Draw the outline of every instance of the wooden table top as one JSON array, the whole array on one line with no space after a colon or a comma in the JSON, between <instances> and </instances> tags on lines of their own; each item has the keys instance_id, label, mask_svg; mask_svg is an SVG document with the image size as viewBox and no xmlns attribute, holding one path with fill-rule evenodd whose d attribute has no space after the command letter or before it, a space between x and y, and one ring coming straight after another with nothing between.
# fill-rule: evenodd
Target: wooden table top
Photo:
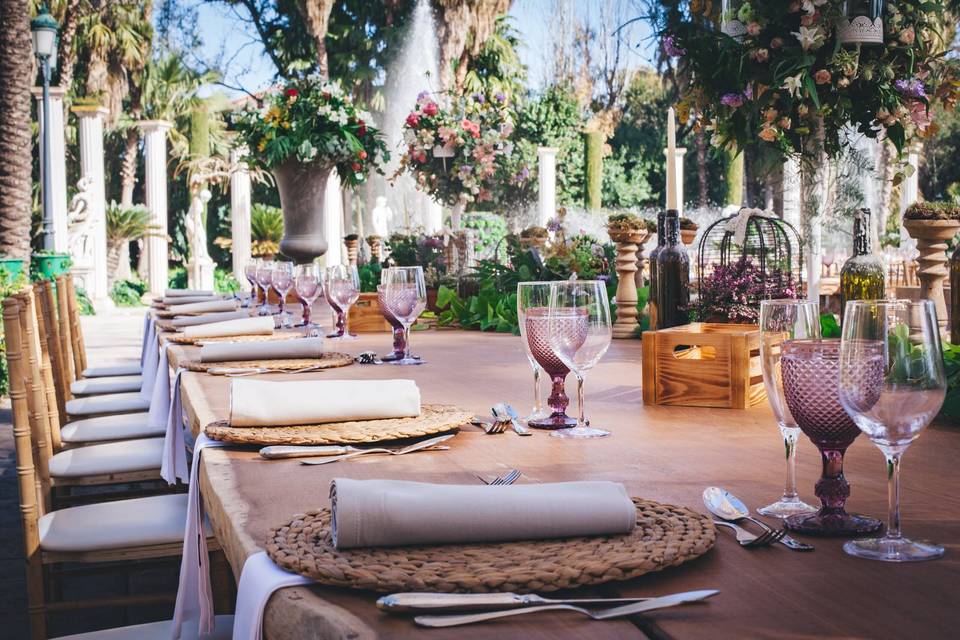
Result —
<instances>
[{"instance_id":1,"label":"wooden table top","mask_svg":"<svg viewBox=\"0 0 960 640\"><path fill-rule=\"evenodd\" d=\"M265 615L265 636L272 640L300 638L490 638L642 638L647 636L681 638L850 638L955 637L960 618L954 588L960 567L960 495L957 490L960 435L955 428L933 425L908 451L903 469L903 530L907 536L928 538L947 545L946 557L936 562L896 565L855 559L842 553L842 539L810 539L817 551L799 554L781 546L756 550L739 548L729 530L719 530L717 546L702 559L624 583L611 583L588 593L640 596L716 587L722 592L704 604L679 607L630 620L591 622L573 613L538 614L449 630L422 629L407 619L383 615L374 606L374 593L319 587L282 589L272 596ZM640 340L617 340L586 382L587 412L593 425L610 429L613 436L595 440L562 440L541 433L522 439L509 432L491 437L470 426L450 442L451 450L393 458L372 457L321 467L303 467L295 461L265 461L254 450L210 449L202 457L201 488L205 506L237 579L246 557L260 550L268 529L307 509L329 506L328 489L332 477L399 478L431 482L475 483L475 473L491 477L513 467L522 471L527 482L599 479L623 482L631 494L703 510L700 496L705 486L720 485L732 491L754 509L778 497L784 476L783 443L766 404L745 411L643 406L641 399ZM432 331L413 334L413 350L428 362L418 367L357 365L297 376L303 378L412 378L418 382L425 402L453 403L485 416L495 401L510 401L522 414L530 405L533 379L518 337L455 331ZM861 436L848 452L846 474L853 487L848 510L886 518L886 488L883 458L875 446ZM228 378L186 372L181 386L192 429L227 416ZM814 502L813 486L819 475L818 454L805 437L800 444L798 475L802 498ZM328 348L356 353L369 349L388 352L389 336L374 334ZM171 346L172 359L196 357L197 347Z\"/></svg>"}]
</instances>

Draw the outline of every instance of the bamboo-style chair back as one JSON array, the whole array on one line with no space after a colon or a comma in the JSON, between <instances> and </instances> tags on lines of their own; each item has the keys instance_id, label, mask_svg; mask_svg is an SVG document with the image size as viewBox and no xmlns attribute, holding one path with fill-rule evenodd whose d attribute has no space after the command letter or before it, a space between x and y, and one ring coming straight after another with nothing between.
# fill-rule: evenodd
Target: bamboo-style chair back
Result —
<instances>
[{"instance_id":1,"label":"bamboo-style chair back","mask_svg":"<svg viewBox=\"0 0 960 640\"><path fill-rule=\"evenodd\" d=\"M62 448L60 433L61 422L58 410L58 404L52 369L48 336L45 331L45 323L40 311L35 287L32 291L28 288L20 294L24 304L22 314L25 318L24 323L28 333L32 332L36 338L31 344L31 350L35 349L39 367L39 375L44 394L44 402L46 409L45 423L49 430L48 448L54 453L59 452Z\"/></svg>"},{"instance_id":2,"label":"bamboo-style chair back","mask_svg":"<svg viewBox=\"0 0 960 640\"><path fill-rule=\"evenodd\" d=\"M71 332L71 337L74 355L75 365L75 372L76 378L80 378L88 366L82 329L80 322L79 304L74 283L74 279L72 273L67 273L65 276Z\"/></svg>"},{"instance_id":3,"label":"bamboo-style chair back","mask_svg":"<svg viewBox=\"0 0 960 640\"><path fill-rule=\"evenodd\" d=\"M66 402L73 398L70 389L70 378L67 360L62 349L59 326L57 318L56 301L52 281L41 281L35 284L35 295L38 312L38 322L40 330L40 335L46 339L45 345L41 342L41 347L45 347L51 366L56 407L61 425L68 423L68 416L66 412Z\"/></svg>"},{"instance_id":4,"label":"bamboo-style chair back","mask_svg":"<svg viewBox=\"0 0 960 640\"><path fill-rule=\"evenodd\" d=\"M65 367L68 374L67 387L77 378L82 371L77 369L75 361L69 309L69 296L66 281L66 276L61 275L56 278L57 319L60 336L60 350L64 357Z\"/></svg>"}]
</instances>

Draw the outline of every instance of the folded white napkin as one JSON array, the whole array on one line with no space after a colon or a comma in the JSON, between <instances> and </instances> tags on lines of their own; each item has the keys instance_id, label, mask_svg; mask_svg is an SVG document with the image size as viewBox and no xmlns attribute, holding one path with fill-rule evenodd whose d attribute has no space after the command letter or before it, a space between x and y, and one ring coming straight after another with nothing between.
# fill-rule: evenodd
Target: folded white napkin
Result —
<instances>
[{"instance_id":1,"label":"folded white napkin","mask_svg":"<svg viewBox=\"0 0 960 640\"><path fill-rule=\"evenodd\" d=\"M217 312L234 311L238 308L239 302L230 298L229 300L217 300L178 305L169 310L178 313L198 313Z\"/></svg>"},{"instance_id":2,"label":"folded white napkin","mask_svg":"<svg viewBox=\"0 0 960 640\"><path fill-rule=\"evenodd\" d=\"M197 316L189 316L177 317L172 320L170 324L175 327L185 327L237 319L247 318L251 316L248 310L240 309L242 310L208 313Z\"/></svg>"},{"instance_id":3,"label":"folded white napkin","mask_svg":"<svg viewBox=\"0 0 960 640\"><path fill-rule=\"evenodd\" d=\"M254 317L223 321L201 325L183 327L183 333L184 337L197 338L224 337L246 335L267 335L273 333L275 321L271 315Z\"/></svg>"},{"instance_id":4,"label":"folded white napkin","mask_svg":"<svg viewBox=\"0 0 960 640\"><path fill-rule=\"evenodd\" d=\"M155 328L153 314L147 312L144 317L143 335L140 360L141 370L144 364L148 348L155 336Z\"/></svg>"},{"instance_id":5,"label":"folded white napkin","mask_svg":"<svg viewBox=\"0 0 960 640\"><path fill-rule=\"evenodd\" d=\"M278 340L258 342L232 342L210 343L202 346L200 352L200 362L216 362L254 360L319 358L323 355L324 337L311 337L286 340Z\"/></svg>"},{"instance_id":6,"label":"folded white napkin","mask_svg":"<svg viewBox=\"0 0 960 640\"><path fill-rule=\"evenodd\" d=\"M157 367L155 369L154 381L151 388L150 403L147 420L149 426L153 428L165 428L167 424L171 398L171 385L169 365L167 351L164 347L160 353Z\"/></svg>"},{"instance_id":7,"label":"folded white napkin","mask_svg":"<svg viewBox=\"0 0 960 640\"><path fill-rule=\"evenodd\" d=\"M205 296L214 295L215 292L210 290L184 289L166 289L164 293L164 297L187 296Z\"/></svg>"},{"instance_id":8,"label":"folded white napkin","mask_svg":"<svg viewBox=\"0 0 960 640\"><path fill-rule=\"evenodd\" d=\"M622 484L604 481L590 481L527 485L488 486L480 485L448 485L389 480L358 480L337 477L331 484L333 542L337 548L506 541L630 533L636 523L636 509Z\"/></svg>"},{"instance_id":9,"label":"folded white napkin","mask_svg":"<svg viewBox=\"0 0 960 640\"><path fill-rule=\"evenodd\" d=\"M164 424L165 431L160 473L161 477L171 485L177 484L177 479L185 483L188 478L188 470L186 456L181 389L181 380L184 369L177 370L172 383L170 385L172 393L166 399L164 405L167 410Z\"/></svg>"},{"instance_id":10,"label":"folded white napkin","mask_svg":"<svg viewBox=\"0 0 960 640\"><path fill-rule=\"evenodd\" d=\"M262 636L263 616L266 605L271 595L280 588L313 584L312 580L301 575L288 572L278 567L265 552L258 552L248 557L244 564L238 586L232 639L237 640L261 640Z\"/></svg>"},{"instance_id":11,"label":"folded white napkin","mask_svg":"<svg viewBox=\"0 0 960 640\"><path fill-rule=\"evenodd\" d=\"M204 295L202 296L181 296L165 297L161 299L162 303L174 310L178 307L184 305L194 303L216 301L225 299L224 297L219 295Z\"/></svg>"},{"instance_id":12,"label":"folded white napkin","mask_svg":"<svg viewBox=\"0 0 960 640\"><path fill-rule=\"evenodd\" d=\"M230 426L274 426L316 424L345 421L414 417L420 415L420 392L414 380L286 380L281 382L236 378L231 381L230 398Z\"/></svg>"}]
</instances>

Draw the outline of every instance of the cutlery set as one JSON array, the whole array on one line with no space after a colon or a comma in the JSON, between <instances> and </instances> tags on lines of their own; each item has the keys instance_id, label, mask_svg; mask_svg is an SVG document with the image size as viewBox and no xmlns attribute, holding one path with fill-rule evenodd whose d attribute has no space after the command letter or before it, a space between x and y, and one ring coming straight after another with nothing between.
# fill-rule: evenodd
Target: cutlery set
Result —
<instances>
[{"instance_id":1,"label":"cutlery set","mask_svg":"<svg viewBox=\"0 0 960 640\"><path fill-rule=\"evenodd\" d=\"M519 436L529 436L533 435L529 428L523 425L522 421L513 407L509 404L501 402L496 404L492 408L494 420L476 415L471 421L472 425L481 427L488 436L505 432L509 427Z\"/></svg>"},{"instance_id":2,"label":"cutlery set","mask_svg":"<svg viewBox=\"0 0 960 640\"><path fill-rule=\"evenodd\" d=\"M720 519L713 521L715 525L732 529L735 533L737 541L741 546L755 548L779 543L795 551L814 551L814 546L799 541L788 535L785 529L775 530L763 522L751 516L749 510L743 502L731 493L719 487L712 486L705 489L702 496L704 505L710 513ZM753 534L734 523L743 520L747 520L761 527L764 531L758 536Z\"/></svg>"}]
</instances>

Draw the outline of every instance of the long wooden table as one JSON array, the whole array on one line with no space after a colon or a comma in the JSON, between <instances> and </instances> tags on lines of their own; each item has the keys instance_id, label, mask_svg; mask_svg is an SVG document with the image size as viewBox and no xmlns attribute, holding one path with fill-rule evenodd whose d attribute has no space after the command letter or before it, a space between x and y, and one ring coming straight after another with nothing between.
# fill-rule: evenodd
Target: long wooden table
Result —
<instances>
[{"instance_id":1,"label":"long wooden table","mask_svg":"<svg viewBox=\"0 0 960 640\"><path fill-rule=\"evenodd\" d=\"M669 637L678 638L957 638L960 619L955 591L960 568L960 497L957 488L960 435L955 428L934 425L912 446L905 459L903 482L903 529L908 536L925 537L947 544L944 560L901 566L846 557L840 539L806 539L816 545L815 553L798 553L781 546L756 550L739 548L728 530L720 530L716 547L700 560L624 583L608 584L589 593L640 596L716 587L722 592L704 604L679 607L630 620L592 622L572 613L538 614L449 630L417 628L409 619L384 615L374 607L375 593L320 587L282 589L271 598L265 613L265 636L272 640L300 638L548 638L552 639ZM707 485L722 485L754 508L771 501L780 494L784 469L782 441L767 405L743 411L643 406L641 399L640 341L617 341L586 381L587 410L593 425L611 429L613 436L594 440L563 440L541 433L523 439L509 432L491 437L470 426L449 442L452 449L394 458L372 457L320 467L260 459L255 450L209 449L202 455L201 488L207 512L237 579L247 556L262 549L267 530L306 510L329 505L328 490L331 478L403 478L430 482L477 483L476 474L492 477L512 467L521 470L527 483L600 478L624 483L631 494L703 510L700 495ZM518 337L455 331L432 331L413 334L413 349L428 362L418 367L357 365L297 376L301 379L361 378L365 379L412 378L418 382L425 402L454 403L482 415L497 401L510 401L521 413L529 409L533 379ZM846 470L853 489L848 509L884 518L887 504L884 465L880 452L862 436L848 452ZM186 372L182 382L184 402L194 434L205 424L227 418L229 378ZM811 502L820 464L815 448L805 438L800 446L798 474L802 496ZM376 334L336 346L353 353L369 349L389 351L389 336ZM173 362L197 357L197 347L171 346Z\"/></svg>"}]
</instances>

